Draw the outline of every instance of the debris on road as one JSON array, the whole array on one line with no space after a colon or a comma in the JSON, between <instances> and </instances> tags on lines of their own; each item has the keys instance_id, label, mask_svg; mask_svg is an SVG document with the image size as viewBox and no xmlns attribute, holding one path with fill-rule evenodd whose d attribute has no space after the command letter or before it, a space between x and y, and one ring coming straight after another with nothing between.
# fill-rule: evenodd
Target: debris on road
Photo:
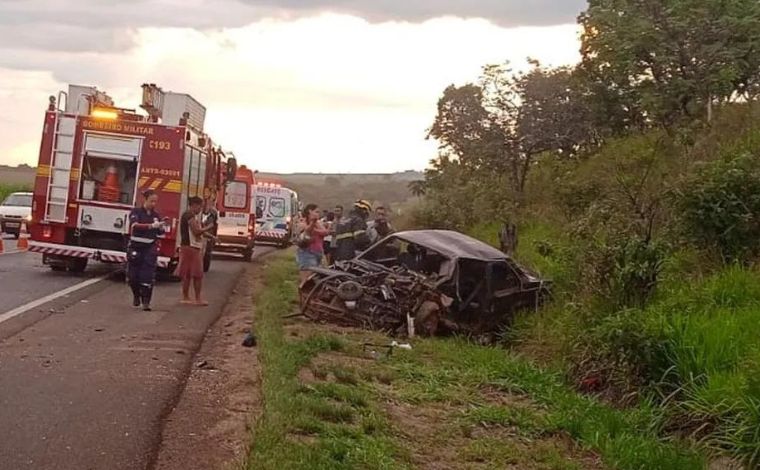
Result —
<instances>
[{"instance_id":1,"label":"debris on road","mask_svg":"<svg viewBox=\"0 0 760 470\"><path fill-rule=\"evenodd\" d=\"M315 321L382 331L398 336L412 337L416 335L431 336L459 333L481 336L497 333L510 325L517 310L538 307L549 293L551 283L538 277L495 248L457 232L433 230L399 232L382 240L352 260L336 263L332 268L312 268L314 274L301 285L301 314Z\"/></svg>"},{"instance_id":2,"label":"debris on road","mask_svg":"<svg viewBox=\"0 0 760 470\"><path fill-rule=\"evenodd\" d=\"M242 341L242 346L249 348L256 346L256 339L252 332L248 332L243 342Z\"/></svg>"}]
</instances>

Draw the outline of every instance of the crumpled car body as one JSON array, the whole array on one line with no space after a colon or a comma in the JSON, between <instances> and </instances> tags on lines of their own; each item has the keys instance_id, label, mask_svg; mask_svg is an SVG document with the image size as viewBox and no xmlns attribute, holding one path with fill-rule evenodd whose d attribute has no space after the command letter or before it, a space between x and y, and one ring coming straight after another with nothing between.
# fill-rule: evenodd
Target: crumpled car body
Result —
<instances>
[{"instance_id":1,"label":"crumpled car body","mask_svg":"<svg viewBox=\"0 0 760 470\"><path fill-rule=\"evenodd\" d=\"M461 233L442 230L418 230L393 234L380 241L350 261L337 264L330 268L316 268L313 275L301 287L302 313L312 319L387 331L399 335L438 335L453 333L480 335L497 333L509 327L517 310L538 307L549 293L551 283L538 277L495 248Z\"/></svg>"}]
</instances>

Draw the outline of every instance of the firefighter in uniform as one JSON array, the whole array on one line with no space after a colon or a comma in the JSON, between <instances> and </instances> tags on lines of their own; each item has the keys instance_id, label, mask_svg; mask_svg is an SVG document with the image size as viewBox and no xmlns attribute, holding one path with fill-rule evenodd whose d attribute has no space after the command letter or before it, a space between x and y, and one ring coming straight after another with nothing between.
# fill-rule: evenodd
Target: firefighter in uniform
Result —
<instances>
[{"instance_id":1,"label":"firefighter in uniform","mask_svg":"<svg viewBox=\"0 0 760 470\"><path fill-rule=\"evenodd\" d=\"M371 245L367 231L367 220L371 211L371 204L364 200L359 200L354 203L354 207L348 216L343 218L338 222L333 239L334 248L333 253L333 261L343 261L352 259L356 256L357 252L365 249Z\"/></svg>"},{"instance_id":2,"label":"firefighter in uniform","mask_svg":"<svg viewBox=\"0 0 760 470\"><path fill-rule=\"evenodd\" d=\"M160 214L155 210L158 200L158 196L154 190L148 190L143 193L144 201L142 206L132 210L129 217L129 229L130 239L128 245L128 279L133 295L133 305L138 308L141 304L144 311L151 311L150 305L157 264L158 252L156 240L165 230L166 221L161 219Z\"/></svg>"}]
</instances>

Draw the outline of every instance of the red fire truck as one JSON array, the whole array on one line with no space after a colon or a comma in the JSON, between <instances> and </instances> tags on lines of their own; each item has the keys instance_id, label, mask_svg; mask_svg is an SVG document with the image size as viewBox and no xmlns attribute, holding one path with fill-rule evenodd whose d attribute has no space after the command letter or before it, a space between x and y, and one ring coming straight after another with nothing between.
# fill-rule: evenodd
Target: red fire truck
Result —
<instances>
[{"instance_id":1,"label":"red fire truck","mask_svg":"<svg viewBox=\"0 0 760 470\"><path fill-rule=\"evenodd\" d=\"M197 196L216 202L219 212L227 210L226 203L233 200L237 211L237 197L227 197L226 191L237 194L241 185L250 186L248 181L236 182L237 164L234 158L229 158L203 131L205 108L187 94L167 92L152 84L143 86L143 108L148 116L138 114L135 110L116 107L109 96L93 87L70 85L68 91L51 98L44 122L39 160L34 190L29 250L43 254L43 262L55 270L83 271L90 259L111 263L125 263L128 237L128 214L140 201L140 194L147 189L154 189L159 195L158 212L171 221L170 228L159 241L159 267L172 269L177 261L179 217L186 210L188 197Z\"/></svg>"}]
</instances>

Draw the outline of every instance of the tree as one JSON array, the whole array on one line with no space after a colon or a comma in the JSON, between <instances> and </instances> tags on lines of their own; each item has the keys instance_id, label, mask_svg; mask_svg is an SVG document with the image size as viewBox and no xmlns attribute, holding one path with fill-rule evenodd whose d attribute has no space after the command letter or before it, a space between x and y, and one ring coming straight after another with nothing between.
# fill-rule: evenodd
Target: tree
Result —
<instances>
[{"instance_id":1,"label":"tree","mask_svg":"<svg viewBox=\"0 0 760 470\"><path fill-rule=\"evenodd\" d=\"M424 180L415 180L417 181L412 181L408 183L408 188L411 194L416 197L423 197L426 193L426 184Z\"/></svg>"},{"instance_id":2,"label":"tree","mask_svg":"<svg viewBox=\"0 0 760 470\"><path fill-rule=\"evenodd\" d=\"M584 147L598 143L599 137L594 128L585 90L571 68L549 69L533 61L533 68L525 73L513 73L507 64L486 66L479 84L447 88L438 105L438 114L428 135L441 141L441 151L458 159L464 169L473 177L493 180L507 174L509 187L503 189L514 192L519 204L524 192L528 174L538 155L547 152L553 152L559 156L572 156Z\"/></svg>"},{"instance_id":3,"label":"tree","mask_svg":"<svg viewBox=\"0 0 760 470\"><path fill-rule=\"evenodd\" d=\"M628 109L641 109L650 120L668 127L678 123L683 118L711 119L713 103L749 96L755 88L760 72L760 3L755 0L589 0L589 9L578 18L583 30L581 54L583 67L592 79L602 82L612 97L621 98Z\"/></svg>"}]
</instances>

